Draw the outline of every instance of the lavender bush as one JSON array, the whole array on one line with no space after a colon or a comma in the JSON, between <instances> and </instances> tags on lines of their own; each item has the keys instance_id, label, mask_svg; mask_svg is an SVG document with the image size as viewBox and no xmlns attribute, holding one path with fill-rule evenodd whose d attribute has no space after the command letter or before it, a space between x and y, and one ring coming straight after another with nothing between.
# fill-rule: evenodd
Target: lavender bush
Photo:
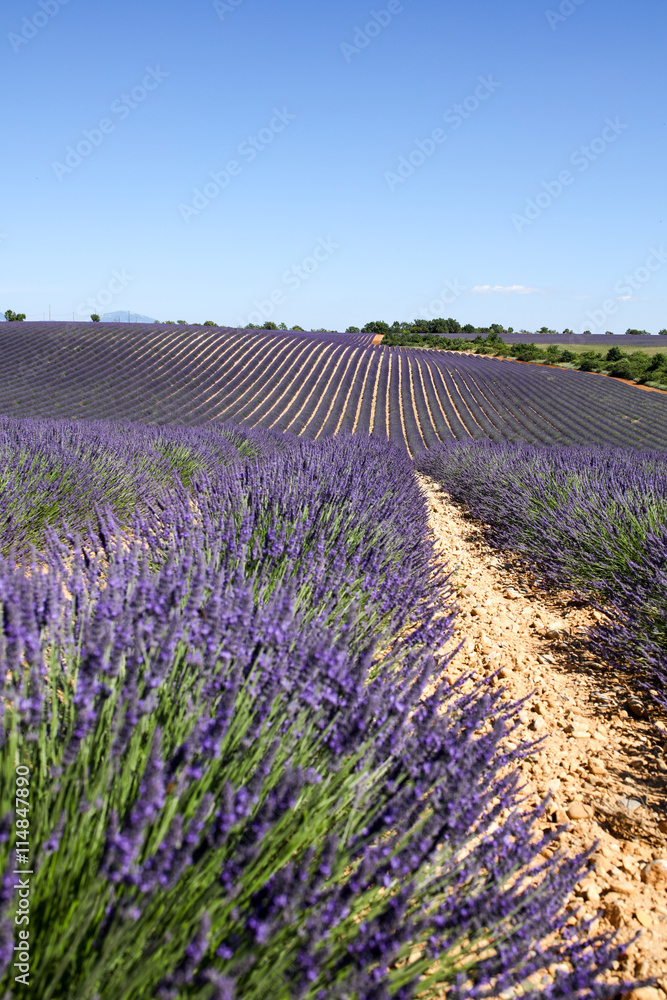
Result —
<instances>
[{"instance_id":1,"label":"lavender bush","mask_svg":"<svg viewBox=\"0 0 667 1000\"><path fill-rule=\"evenodd\" d=\"M256 462L199 470L120 525L112 510L96 507L83 532L47 531L41 551L0 559L1 783L0 800L0 991L14 995L15 868L30 866L30 989L43 1000L139 1000L143 998L410 998L447 987L450 998L494 996L523 982L526 997L604 997L612 994L598 979L614 956L608 939L587 939L586 928L545 945L546 936L565 929L564 901L584 870L585 858L541 857L549 836L538 832L539 814L522 813L512 755L502 751L501 738L514 727L514 711L486 686L437 682L432 652L451 637L454 610L425 538L426 511L406 458L385 444L347 441L310 445L292 443ZM29 853L18 853L11 831L26 800L14 796L17 764L29 768Z\"/></svg>"},{"instance_id":2,"label":"lavender bush","mask_svg":"<svg viewBox=\"0 0 667 1000\"><path fill-rule=\"evenodd\" d=\"M444 445L415 459L416 467L441 483L454 499L487 524L489 540L499 547L523 555L548 584L579 589L609 612L608 620L592 636L597 649L611 661L636 666L641 684L648 687L663 704L667 704L667 592L665 570L667 547L667 456L663 453L575 447L563 448L483 443L469 445Z\"/></svg>"}]
</instances>

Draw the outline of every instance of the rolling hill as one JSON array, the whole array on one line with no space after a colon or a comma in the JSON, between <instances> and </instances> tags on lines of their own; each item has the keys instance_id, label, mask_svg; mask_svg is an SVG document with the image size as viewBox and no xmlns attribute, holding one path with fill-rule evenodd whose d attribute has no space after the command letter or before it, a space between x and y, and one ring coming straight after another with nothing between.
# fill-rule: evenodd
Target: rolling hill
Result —
<instances>
[{"instance_id":1,"label":"rolling hill","mask_svg":"<svg viewBox=\"0 0 667 1000\"><path fill-rule=\"evenodd\" d=\"M343 433L388 437L413 455L447 440L490 439L546 444L596 444L667 450L667 395L643 392L615 380L576 372L450 352L373 346L373 334L324 334L282 331L128 324L5 323L0 329L0 412L13 417L50 417L130 420L152 424L200 425L218 420L294 433L310 440Z\"/></svg>"}]
</instances>

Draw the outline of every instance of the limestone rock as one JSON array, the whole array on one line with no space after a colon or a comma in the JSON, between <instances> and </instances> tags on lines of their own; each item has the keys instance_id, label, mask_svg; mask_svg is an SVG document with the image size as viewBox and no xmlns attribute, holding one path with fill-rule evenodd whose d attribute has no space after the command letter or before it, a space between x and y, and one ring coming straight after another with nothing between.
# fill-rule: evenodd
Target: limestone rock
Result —
<instances>
[{"instance_id":1,"label":"limestone rock","mask_svg":"<svg viewBox=\"0 0 667 1000\"><path fill-rule=\"evenodd\" d=\"M659 859L646 865L641 874L641 879L644 884L654 887L663 887L667 886L667 860Z\"/></svg>"}]
</instances>

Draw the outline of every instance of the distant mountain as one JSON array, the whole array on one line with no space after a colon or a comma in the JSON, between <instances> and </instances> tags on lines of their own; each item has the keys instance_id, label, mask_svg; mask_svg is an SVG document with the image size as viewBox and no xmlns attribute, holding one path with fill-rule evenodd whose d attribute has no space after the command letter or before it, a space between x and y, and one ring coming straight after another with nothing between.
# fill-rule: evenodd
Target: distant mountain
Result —
<instances>
[{"instance_id":1,"label":"distant mountain","mask_svg":"<svg viewBox=\"0 0 667 1000\"><path fill-rule=\"evenodd\" d=\"M101 321L106 322L156 323L160 322L153 318L125 311L117 311L112 313L107 313L101 316Z\"/></svg>"}]
</instances>

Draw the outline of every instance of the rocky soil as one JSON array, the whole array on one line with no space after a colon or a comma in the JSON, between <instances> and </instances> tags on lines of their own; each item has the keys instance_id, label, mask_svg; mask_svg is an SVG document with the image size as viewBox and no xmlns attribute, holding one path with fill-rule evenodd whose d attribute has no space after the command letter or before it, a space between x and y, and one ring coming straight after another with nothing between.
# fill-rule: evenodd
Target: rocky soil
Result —
<instances>
[{"instance_id":1,"label":"rocky soil","mask_svg":"<svg viewBox=\"0 0 667 1000\"><path fill-rule=\"evenodd\" d=\"M596 916L595 930L614 927L624 942L640 934L614 973L620 979L654 977L659 985L632 992L632 1000L665 1000L667 991L667 719L633 691L632 680L596 659L587 649L585 635L598 612L577 603L569 593L548 594L536 588L514 559L490 549L484 539L483 526L466 516L434 481L419 477L430 503L432 527L439 551L455 573L453 581L460 599L456 641L466 640L463 649L449 667L449 673L472 669L485 677L498 673L492 683L505 687L508 700L528 698L514 742L543 738L542 748L521 763L529 805L539 803L550 792L553 800L547 816L550 826L568 825L559 847L574 853L598 843L588 872L568 903L571 924Z\"/></svg>"}]
</instances>

